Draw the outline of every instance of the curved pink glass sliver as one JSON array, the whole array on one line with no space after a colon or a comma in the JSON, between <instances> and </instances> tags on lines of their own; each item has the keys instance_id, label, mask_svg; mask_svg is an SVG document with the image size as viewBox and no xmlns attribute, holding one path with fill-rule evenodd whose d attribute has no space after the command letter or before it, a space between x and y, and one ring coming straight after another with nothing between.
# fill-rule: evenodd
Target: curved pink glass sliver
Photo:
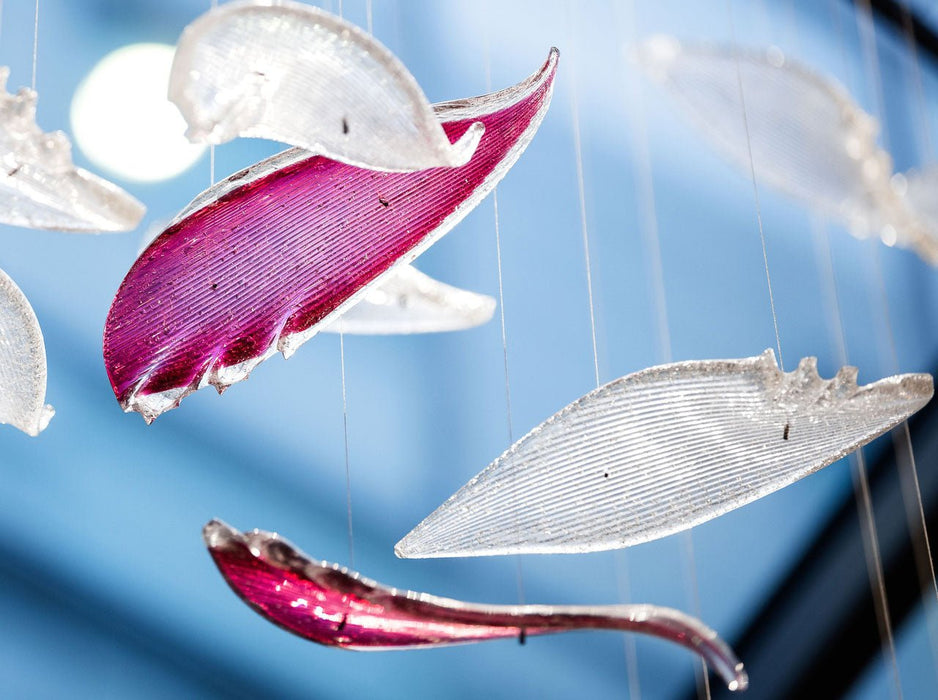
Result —
<instances>
[{"instance_id":1,"label":"curved pink glass sliver","mask_svg":"<svg viewBox=\"0 0 938 700\"><path fill-rule=\"evenodd\" d=\"M696 619L675 610L649 605L573 606L518 605L514 606L481 605L389 588L339 566L313 560L276 534L260 531L242 533L215 519L206 525L202 534L216 565L234 592L259 614L292 633L321 644L359 650L373 650L437 646L509 638L518 638L579 629L600 629L639 632L675 642L700 655L719 674L731 690L745 690L749 681L742 664L715 632Z\"/></svg>"},{"instance_id":2,"label":"curved pink glass sliver","mask_svg":"<svg viewBox=\"0 0 938 700\"><path fill-rule=\"evenodd\" d=\"M470 161L463 167L396 173L370 171L293 149L232 177L204 193L145 250L123 280L108 315L104 336L104 360L115 394L126 411L137 410L149 421L207 383L221 389L246 377L252 368L278 350L288 355L316 332L320 324L336 318L396 264L407 264L461 220L497 184L532 139L549 105L558 56L554 48L541 70L517 86L485 96L436 105L435 110L449 139L455 141L473 124L481 122L485 131Z\"/></svg>"}]
</instances>

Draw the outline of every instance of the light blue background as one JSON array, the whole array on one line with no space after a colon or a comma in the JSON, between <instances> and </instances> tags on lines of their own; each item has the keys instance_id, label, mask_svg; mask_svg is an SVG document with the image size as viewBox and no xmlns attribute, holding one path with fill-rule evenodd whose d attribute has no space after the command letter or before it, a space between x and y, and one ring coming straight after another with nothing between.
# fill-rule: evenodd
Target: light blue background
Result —
<instances>
[{"instance_id":1,"label":"light blue background","mask_svg":"<svg viewBox=\"0 0 938 700\"><path fill-rule=\"evenodd\" d=\"M149 206L148 217L137 233L94 237L0 227L0 264L30 297L45 332L49 362L49 400L59 413L39 440L0 429L0 694L10 697L156 697L224 694L324 697L624 697L628 691L621 634L590 633L426 651L358 655L312 645L265 622L232 596L203 549L199 528L216 515L241 528L278 530L314 557L349 563L338 337L316 336L288 362L276 356L222 398L203 390L148 428L138 416L122 414L111 392L100 355L105 313L149 223L169 218L210 183L207 157L186 174L160 185L123 184ZM726 2L664 3L552 2L375 1L374 34L405 61L433 102L487 92L486 65L490 60L493 89L518 82L538 67L553 44L562 52L553 105L536 139L499 188L505 304L515 438L593 387L593 362L572 132L574 106L579 111L601 377L605 381L660 362L647 253L640 228L638 115L647 122L674 360L751 356L774 344L751 182L710 149L655 88L644 83L623 57L628 42L659 31L687 40L730 41ZM473 331L429 336L346 339L355 568L393 586L481 602L517 601L515 559L403 561L393 557L393 543L508 446L500 328L497 320ZM693 531L702 618L732 641L831 510L851 489L847 463L842 463ZM859 242L834 226L830 237L851 360L865 382L892 372L872 256L882 261L901 371L929 371L938 357L938 275L911 253ZM68 104L78 83L99 58L125 44L142 41L174 43L183 27L206 8L209 0L41 0L38 62L39 125L68 132ZM530 603L619 603L627 576L633 600L690 609L681 536L614 553L523 558L525 597ZM763 187L762 210L786 367L815 354L825 377L838 368L809 215L799 205ZM737 38L756 49L772 43L844 84L868 112L877 109L852 10L847 2L733 3ZM930 162L921 134L935 125L936 66L924 62L925 112L920 108L904 43L879 29L879 49L886 91L886 131L899 170ZM417 263L422 270L453 285L497 295L493 205L490 197ZM676 697L693 686L692 656L660 641L636 638L641 684L645 697ZM12 66L11 88L30 83L34 4L8 0L3 7L0 62ZM938 683L922 614L900 634L900 668L906 697L926 697ZM218 148L216 173L224 176L281 148L275 144L244 140ZM888 691L888 676L877 662L854 695L879 698ZM344 0L345 16L364 26L364 2ZM95 170L76 147L75 161Z\"/></svg>"}]
</instances>

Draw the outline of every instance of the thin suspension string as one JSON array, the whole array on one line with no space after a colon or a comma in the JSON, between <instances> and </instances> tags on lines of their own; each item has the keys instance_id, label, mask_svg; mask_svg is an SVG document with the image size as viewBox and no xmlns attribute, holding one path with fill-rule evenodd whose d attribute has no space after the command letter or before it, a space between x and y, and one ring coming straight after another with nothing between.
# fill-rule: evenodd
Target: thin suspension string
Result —
<instances>
[{"instance_id":1,"label":"thin suspension string","mask_svg":"<svg viewBox=\"0 0 938 700\"><path fill-rule=\"evenodd\" d=\"M365 0L366 26L368 33L373 35L373 11L372 0Z\"/></svg>"},{"instance_id":2,"label":"thin suspension string","mask_svg":"<svg viewBox=\"0 0 938 700\"><path fill-rule=\"evenodd\" d=\"M876 622L884 657L890 662L897 696L901 699L902 693L882 564L864 453L861 447L852 456L851 478L860 521L860 531L873 602ZM816 254L825 290L825 298L831 330L837 329L833 335L841 366L848 363L846 339L829 246L825 231L816 217L811 217L815 232ZM841 50L845 67L848 66L839 19L835 12L834 20L840 40ZM794 29L795 14L793 5L789 2L789 21ZM796 41L799 35L796 31L792 31Z\"/></svg>"},{"instance_id":3,"label":"thin suspension string","mask_svg":"<svg viewBox=\"0 0 938 700\"><path fill-rule=\"evenodd\" d=\"M584 253L588 298L595 385L600 387L600 377L598 355L591 259L585 198L585 181L583 167L582 147L576 78L575 71L570 78L573 137L574 141L575 161L581 231Z\"/></svg>"},{"instance_id":4,"label":"thin suspension string","mask_svg":"<svg viewBox=\"0 0 938 700\"><path fill-rule=\"evenodd\" d=\"M752 150L751 139L739 57L739 53L735 52L735 59L738 88L747 147L751 178L755 203L757 221L762 251L764 267L778 354L779 368L784 372L784 365L776 310L767 254L767 248L762 219L761 206ZM732 0L726 0L732 44L737 44L732 5Z\"/></svg>"},{"instance_id":5,"label":"thin suspension string","mask_svg":"<svg viewBox=\"0 0 938 700\"><path fill-rule=\"evenodd\" d=\"M585 181L583 161L576 70L572 70L570 79L572 122L578 200L586 275L595 386L599 387L601 382L599 367L591 255L590 251L585 191ZM640 689L636 642L627 634L624 641L627 681L631 700L640 700ZM623 600L627 602L631 599L631 590L628 567L628 559L625 551L619 550L614 554L614 566L616 585ZM574 14L570 3L566 6L567 16L567 26L571 29L570 44L574 47L575 27Z\"/></svg>"},{"instance_id":6,"label":"thin suspension string","mask_svg":"<svg viewBox=\"0 0 938 700\"><path fill-rule=\"evenodd\" d=\"M349 567L354 569L354 541L350 454L348 408L348 399L346 377L346 366L344 342L344 328L340 318L338 327L339 331L340 365L343 414L343 435L345 470L348 538L349 560ZM339 0L338 7L338 16L342 18L342 2Z\"/></svg>"},{"instance_id":7,"label":"thin suspension string","mask_svg":"<svg viewBox=\"0 0 938 700\"><path fill-rule=\"evenodd\" d=\"M916 529L921 529L923 553L916 545L917 563L927 557L927 567L935 597L938 602L938 584L924 510L913 446L908 422L904 421L892 434L906 511L914 541L918 546L918 538L913 537ZM876 97L877 114L882 125L882 135L884 146L888 149L888 133L886 127L885 101L875 34L875 27L869 0L856 0L859 7L858 18L862 45ZM874 241L871 247L872 267L876 296L887 341L885 355L888 359L889 371L896 374L899 370L898 355L887 290L878 246ZM919 563L920 570L926 568L923 563ZM922 108L924 111L924 98L922 98ZM919 76L918 85L922 87ZM911 27L910 18L907 26Z\"/></svg>"},{"instance_id":8,"label":"thin suspension string","mask_svg":"<svg viewBox=\"0 0 938 700\"><path fill-rule=\"evenodd\" d=\"M31 87L34 92L36 91L37 79L38 46L39 24L39 0L36 0L35 5L34 30L34 34L32 58L32 74Z\"/></svg>"},{"instance_id":9,"label":"thin suspension string","mask_svg":"<svg viewBox=\"0 0 938 700\"><path fill-rule=\"evenodd\" d=\"M492 191L496 251L498 294L504 375L507 432L509 445L514 445L513 430L513 417L511 397L506 317L504 298L503 274L498 197L498 186ZM522 558L519 554L515 556L517 585L519 604L523 605L526 601ZM491 51L488 33L485 34L484 61L486 85L486 92L492 92L491 59Z\"/></svg>"},{"instance_id":10,"label":"thin suspension string","mask_svg":"<svg viewBox=\"0 0 938 700\"><path fill-rule=\"evenodd\" d=\"M911 469L900 469L903 487L903 493L906 498L910 529L911 533L920 528L922 533L922 547L916 546L916 559L925 590L929 575L936 602L938 602L938 583L930 543L908 422L904 422L900 428L901 439L897 439L894 431L893 436L897 454L902 451L906 459L900 461L911 465ZM901 11L908 49L911 55L917 107L921 123L920 129L922 134L921 150L922 162L928 162L934 158L934 143L932 138L931 127L927 112L922 73L910 9L902 4ZM892 338L892 325L887 302L883 309ZM891 345L893 364L898 370L898 362L894 338ZM933 653L938 663L938 645L933 635L932 640ZM882 290L885 290L881 267L877 266ZM918 522L913 511L917 508ZM927 557L927 567L922 564ZM913 502L913 506L909 508L909 500ZM920 543L913 538L917 546ZM886 299L885 292L881 298Z\"/></svg>"},{"instance_id":11,"label":"thin suspension string","mask_svg":"<svg viewBox=\"0 0 938 700\"><path fill-rule=\"evenodd\" d=\"M635 168L638 189L641 227L650 271L650 282L655 315L659 362L666 364L672 362L673 354L658 220L644 96L638 88L634 75L627 78L629 104L634 106L629 111L631 117L630 130L635 134L634 145L636 151ZM701 603L692 528L682 534L682 559L686 594L694 614L701 618ZM694 662L695 680L699 697L709 700L711 693L707 664L702 658ZM632 41L637 41L638 33L634 0L627 4L629 29L625 35Z\"/></svg>"},{"instance_id":12,"label":"thin suspension string","mask_svg":"<svg viewBox=\"0 0 938 700\"><path fill-rule=\"evenodd\" d=\"M347 521L348 527L349 567L354 569L354 544L352 498L349 444L348 415L348 407L344 342L344 335L340 319L339 326L340 330L339 335L341 378L343 413L343 426L344 446L346 489Z\"/></svg>"},{"instance_id":13,"label":"thin suspension string","mask_svg":"<svg viewBox=\"0 0 938 700\"><path fill-rule=\"evenodd\" d=\"M889 662L897 695L902 698L902 691L880 551L868 480L868 473L863 449L859 448L852 456L854 468L851 472L858 512L861 520L861 535L873 597L876 620L884 656ZM849 361L842 312L837 287L829 241L825 227L815 215L811 217L814 233L816 257L824 292L825 305L840 365L846 365Z\"/></svg>"}]
</instances>

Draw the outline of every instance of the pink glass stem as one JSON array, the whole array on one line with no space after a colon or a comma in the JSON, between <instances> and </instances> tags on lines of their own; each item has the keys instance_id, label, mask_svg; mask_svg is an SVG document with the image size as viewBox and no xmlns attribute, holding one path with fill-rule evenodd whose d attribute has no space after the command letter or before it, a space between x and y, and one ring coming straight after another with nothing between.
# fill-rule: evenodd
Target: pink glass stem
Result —
<instances>
[{"instance_id":1,"label":"pink glass stem","mask_svg":"<svg viewBox=\"0 0 938 700\"><path fill-rule=\"evenodd\" d=\"M506 606L472 604L425 594L389 588L336 565L313 560L276 534L259 531L242 533L215 519L204 527L203 537L218 568L236 594L263 617L293 633L321 644L359 650L437 646L497 639L526 637L570 630L599 629L640 632L677 643L702 656L732 690L744 690L749 682L743 666L716 633L699 621L676 610L649 605L575 606L516 605Z\"/></svg>"},{"instance_id":2,"label":"pink glass stem","mask_svg":"<svg viewBox=\"0 0 938 700\"><path fill-rule=\"evenodd\" d=\"M207 192L147 248L125 277L109 312L104 335L104 357L112 387L125 410L139 410L149 421L206 383L221 389L245 377L253 366L278 350L290 352L314 333L323 322L337 317L396 264L408 263L451 228L497 184L531 140L549 104L558 57L554 49L540 71L517 86L490 95L438 105L434 108L448 137L455 142L474 123L484 124L484 135L467 165L405 173L375 172L293 150L272 159L280 167L270 168L267 162L236 175Z\"/></svg>"}]
</instances>

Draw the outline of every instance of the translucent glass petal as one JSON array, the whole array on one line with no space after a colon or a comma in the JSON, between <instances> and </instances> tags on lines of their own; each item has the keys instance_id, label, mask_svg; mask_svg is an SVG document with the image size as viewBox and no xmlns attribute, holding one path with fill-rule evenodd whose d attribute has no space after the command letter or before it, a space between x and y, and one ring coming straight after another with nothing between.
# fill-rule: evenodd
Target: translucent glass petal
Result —
<instances>
[{"instance_id":1,"label":"translucent glass petal","mask_svg":"<svg viewBox=\"0 0 938 700\"><path fill-rule=\"evenodd\" d=\"M570 404L522 438L402 539L394 550L401 557L427 557L595 551L629 546L688 529L775 491L839 459L904 420L925 405L933 394L932 376L925 374L898 375L858 388L855 368L843 367L831 381L818 377L815 358L805 358L794 372L781 373L770 349L758 357L734 360L691 361L650 368L614 381Z\"/></svg>"},{"instance_id":2,"label":"translucent glass petal","mask_svg":"<svg viewBox=\"0 0 938 700\"><path fill-rule=\"evenodd\" d=\"M578 629L599 629L629 631L652 635L681 645L701 655L733 690L744 690L749 682L742 665L718 635L699 621L676 610L649 605L569 606L519 605L480 605L387 587L347 569L312 559L276 534L260 531L241 533L214 519L203 530L204 539L218 568L235 593L263 617L300 636L321 644L359 650L375 650L438 646L508 638L521 638Z\"/></svg>"},{"instance_id":3,"label":"translucent glass petal","mask_svg":"<svg viewBox=\"0 0 938 700\"><path fill-rule=\"evenodd\" d=\"M334 15L308 5L283 0L278 2L231 2L212 10L188 26L180 39L170 79L169 98L176 103L188 123L190 140L220 143L239 136L253 136L285 142L342 162L377 170L404 171L465 165L482 137L482 124L473 124L452 144L415 79L394 55L364 31Z\"/></svg>"},{"instance_id":4,"label":"translucent glass petal","mask_svg":"<svg viewBox=\"0 0 938 700\"><path fill-rule=\"evenodd\" d=\"M879 126L839 84L785 57L780 50L750 51L732 47L684 46L671 37L656 36L638 45L632 55L648 76L663 86L683 108L682 113L731 161L750 177L750 146L757 179L805 201L811 208L845 223L856 236L878 235L889 244L913 248L929 262L938 263L938 241L928 234L889 183L894 170L890 156L875 144ZM746 123L740 98L740 81L745 101Z\"/></svg>"},{"instance_id":5,"label":"translucent glass petal","mask_svg":"<svg viewBox=\"0 0 938 700\"><path fill-rule=\"evenodd\" d=\"M137 259L119 289L105 325L104 356L112 387L125 410L137 410L148 420L177 405L187 394L210 383L220 389L245 378L256 365L279 350L287 357L304 342L355 305L399 266L408 264L460 221L501 180L533 138L549 106L557 60L554 49L540 71L517 86L485 96L438 105L435 109L449 138L457 139L478 120L486 131L470 162L460 168L439 168L413 173L374 172L292 149L233 176L199 196Z\"/></svg>"},{"instance_id":6,"label":"translucent glass petal","mask_svg":"<svg viewBox=\"0 0 938 700\"><path fill-rule=\"evenodd\" d=\"M43 133L35 123L37 93L23 87L15 96L4 91L10 70L4 66L0 70L0 222L17 226L85 233L123 231L135 228L145 212L143 205L117 186L73 165L70 144L62 132Z\"/></svg>"},{"instance_id":7,"label":"translucent glass petal","mask_svg":"<svg viewBox=\"0 0 938 700\"><path fill-rule=\"evenodd\" d=\"M322 329L326 332L342 332L348 334L407 334L452 331L467 329L486 323L493 315L496 301L491 297L456 288L433 279L408 265L398 267L381 282L369 290L360 301L343 314L338 320Z\"/></svg>"},{"instance_id":8,"label":"translucent glass petal","mask_svg":"<svg viewBox=\"0 0 938 700\"><path fill-rule=\"evenodd\" d=\"M35 313L22 291L4 272L0 270L0 422L11 425L32 436L38 435L48 424L54 414L54 409L44 403L45 399L47 374L46 359L43 337Z\"/></svg>"}]
</instances>

